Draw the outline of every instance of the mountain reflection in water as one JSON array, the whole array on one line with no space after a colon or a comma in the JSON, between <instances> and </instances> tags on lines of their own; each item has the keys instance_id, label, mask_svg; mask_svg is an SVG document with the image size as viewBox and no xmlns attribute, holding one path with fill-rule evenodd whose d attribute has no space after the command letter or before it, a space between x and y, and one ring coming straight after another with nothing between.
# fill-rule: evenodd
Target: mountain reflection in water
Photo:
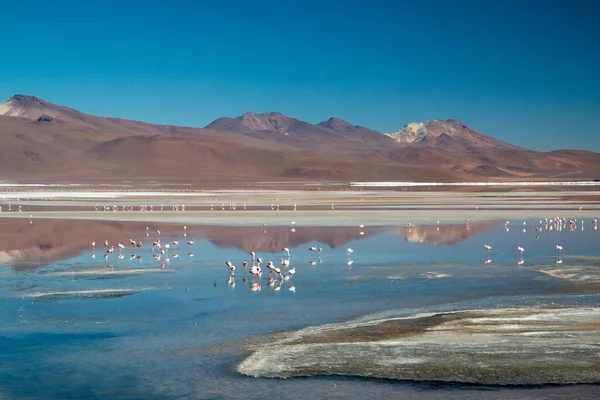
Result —
<instances>
[{"instance_id":1,"label":"mountain reflection in water","mask_svg":"<svg viewBox=\"0 0 600 400\"><path fill-rule=\"evenodd\" d=\"M423 242L433 245L453 245L497 225L498 221L475 222L468 224L452 224L405 227L401 228L384 226L350 227L326 227L308 226L284 227L280 226L268 227L243 226L239 227L217 226L188 226L187 231L187 239L183 237L183 227L178 224L156 224L87 220L41 220L7 219L0 225L0 263L6 264L17 270L32 269L72 257L86 250L92 250L91 242L96 242L98 249L105 240L116 247L118 243L128 244L129 239L146 242L146 247L151 246L151 241L155 239L157 229L161 229L161 237L175 238L182 241L189 239L206 239L218 247L240 249L246 252L279 253L283 247L292 248L315 241L333 248L340 248L350 242L387 233L396 234L411 242Z\"/></svg>"}]
</instances>

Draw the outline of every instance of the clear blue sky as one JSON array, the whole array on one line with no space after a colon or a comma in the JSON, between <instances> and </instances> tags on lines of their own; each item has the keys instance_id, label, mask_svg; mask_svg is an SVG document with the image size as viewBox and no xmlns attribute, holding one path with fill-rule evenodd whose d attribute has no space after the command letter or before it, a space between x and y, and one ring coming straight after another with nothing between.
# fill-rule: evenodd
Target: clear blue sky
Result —
<instances>
[{"instance_id":1,"label":"clear blue sky","mask_svg":"<svg viewBox=\"0 0 600 400\"><path fill-rule=\"evenodd\" d=\"M111 1L53 1L32 0L5 2L0 7L0 27L4 37L0 51L0 98L17 93L30 94L89 113L160 123L202 127L220 116L236 116L248 111L258 112L275 111L314 123L334 116L384 132L399 130L404 123L439 118L455 118L478 130L510 142L535 149L580 148L600 151L600 1L476 0L400 1L317 0Z\"/></svg>"}]
</instances>

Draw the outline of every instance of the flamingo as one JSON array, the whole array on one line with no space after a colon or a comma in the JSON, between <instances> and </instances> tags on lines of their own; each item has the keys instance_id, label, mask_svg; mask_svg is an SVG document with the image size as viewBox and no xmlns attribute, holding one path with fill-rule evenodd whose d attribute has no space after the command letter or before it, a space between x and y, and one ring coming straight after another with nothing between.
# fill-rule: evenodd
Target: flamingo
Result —
<instances>
[{"instance_id":1,"label":"flamingo","mask_svg":"<svg viewBox=\"0 0 600 400\"><path fill-rule=\"evenodd\" d=\"M225 263L229 269L230 272L232 276L234 276L235 270L235 265L234 267L230 261L228 261Z\"/></svg>"},{"instance_id":2,"label":"flamingo","mask_svg":"<svg viewBox=\"0 0 600 400\"><path fill-rule=\"evenodd\" d=\"M317 251L317 247L315 246L313 246L308 249L312 252L313 252Z\"/></svg>"},{"instance_id":3,"label":"flamingo","mask_svg":"<svg viewBox=\"0 0 600 400\"><path fill-rule=\"evenodd\" d=\"M281 249L283 250L282 251L286 253L288 258L292 257L291 256L290 253L289 248L285 247Z\"/></svg>"},{"instance_id":4,"label":"flamingo","mask_svg":"<svg viewBox=\"0 0 600 400\"><path fill-rule=\"evenodd\" d=\"M487 252L488 252L493 248L489 245L485 244L484 247Z\"/></svg>"},{"instance_id":5,"label":"flamingo","mask_svg":"<svg viewBox=\"0 0 600 400\"><path fill-rule=\"evenodd\" d=\"M525 250L523 247L518 246L517 249L521 255L522 254L526 251Z\"/></svg>"},{"instance_id":6,"label":"flamingo","mask_svg":"<svg viewBox=\"0 0 600 400\"><path fill-rule=\"evenodd\" d=\"M281 259L281 263L284 267L288 267L290 264L290 260L288 259Z\"/></svg>"},{"instance_id":7,"label":"flamingo","mask_svg":"<svg viewBox=\"0 0 600 400\"><path fill-rule=\"evenodd\" d=\"M90 244L92 244L93 249L95 249L95 246L96 242L94 241Z\"/></svg>"},{"instance_id":8,"label":"flamingo","mask_svg":"<svg viewBox=\"0 0 600 400\"><path fill-rule=\"evenodd\" d=\"M188 240L188 245L190 245L190 246L194 244L195 242L195 240L193 239L189 241Z\"/></svg>"},{"instance_id":9,"label":"flamingo","mask_svg":"<svg viewBox=\"0 0 600 400\"><path fill-rule=\"evenodd\" d=\"M296 271L295 268L292 268L288 270L288 274L291 276L293 276L294 275Z\"/></svg>"},{"instance_id":10,"label":"flamingo","mask_svg":"<svg viewBox=\"0 0 600 400\"><path fill-rule=\"evenodd\" d=\"M252 265L252 266L249 271L251 275L255 276L259 276L261 272L260 267L256 265Z\"/></svg>"},{"instance_id":11,"label":"flamingo","mask_svg":"<svg viewBox=\"0 0 600 400\"><path fill-rule=\"evenodd\" d=\"M353 253L353 249L349 248L345 251L349 254L347 255L351 255Z\"/></svg>"}]
</instances>

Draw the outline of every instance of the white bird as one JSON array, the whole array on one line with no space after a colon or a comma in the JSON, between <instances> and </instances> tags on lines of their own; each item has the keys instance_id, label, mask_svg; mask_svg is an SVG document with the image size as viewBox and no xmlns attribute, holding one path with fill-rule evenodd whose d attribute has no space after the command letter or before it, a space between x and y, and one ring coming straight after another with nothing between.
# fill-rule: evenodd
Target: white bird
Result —
<instances>
[{"instance_id":1,"label":"white bird","mask_svg":"<svg viewBox=\"0 0 600 400\"><path fill-rule=\"evenodd\" d=\"M561 252L562 252L563 248L564 247L560 245L556 245L556 249Z\"/></svg>"},{"instance_id":2,"label":"white bird","mask_svg":"<svg viewBox=\"0 0 600 400\"><path fill-rule=\"evenodd\" d=\"M230 261L227 261L226 264L230 271L232 275L233 276L235 272L235 265L234 267Z\"/></svg>"},{"instance_id":3,"label":"white bird","mask_svg":"<svg viewBox=\"0 0 600 400\"><path fill-rule=\"evenodd\" d=\"M257 276L259 275L261 271L259 266L255 265L252 265L250 269L250 274Z\"/></svg>"},{"instance_id":4,"label":"white bird","mask_svg":"<svg viewBox=\"0 0 600 400\"><path fill-rule=\"evenodd\" d=\"M486 251L489 251L493 248L489 245L485 244L484 247Z\"/></svg>"},{"instance_id":5,"label":"white bird","mask_svg":"<svg viewBox=\"0 0 600 400\"><path fill-rule=\"evenodd\" d=\"M288 270L288 274L290 275L294 275L296 271L295 272L295 268L292 268Z\"/></svg>"},{"instance_id":6,"label":"white bird","mask_svg":"<svg viewBox=\"0 0 600 400\"><path fill-rule=\"evenodd\" d=\"M353 253L353 249L349 248L345 251L349 254L352 254Z\"/></svg>"},{"instance_id":7,"label":"white bird","mask_svg":"<svg viewBox=\"0 0 600 400\"><path fill-rule=\"evenodd\" d=\"M525 249L519 246L518 245L517 249L521 254L525 252Z\"/></svg>"},{"instance_id":8,"label":"white bird","mask_svg":"<svg viewBox=\"0 0 600 400\"><path fill-rule=\"evenodd\" d=\"M317 247L315 246L313 246L308 249L312 252L317 251Z\"/></svg>"}]
</instances>

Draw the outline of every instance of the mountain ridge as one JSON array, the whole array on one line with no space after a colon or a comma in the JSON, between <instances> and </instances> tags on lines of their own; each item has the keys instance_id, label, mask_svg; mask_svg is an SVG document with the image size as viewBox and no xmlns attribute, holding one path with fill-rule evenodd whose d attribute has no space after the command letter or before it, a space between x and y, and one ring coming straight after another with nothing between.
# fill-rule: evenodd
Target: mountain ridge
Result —
<instances>
[{"instance_id":1,"label":"mountain ridge","mask_svg":"<svg viewBox=\"0 0 600 400\"><path fill-rule=\"evenodd\" d=\"M397 180L434 181L444 182L459 181L521 179L597 179L600 175L600 154L587 151L559 150L552 152L538 152L514 146L472 129L456 120L435 120L408 124L395 135L388 135L332 117L315 125L274 112L260 114L247 113L234 118L226 117L217 119L203 128L189 128L94 116L69 108L51 103L34 96L16 95L0 104L0 179L46 178L79 179L86 177L97 179L137 178L186 180L213 177L221 179Z\"/></svg>"},{"instance_id":2,"label":"mountain ridge","mask_svg":"<svg viewBox=\"0 0 600 400\"><path fill-rule=\"evenodd\" d=\"M399 131L389 134L393 139L400 143L410 145L428 145L463 150L492 148L503 149L524 149L522 148L500 140L472 129L461 122L454 119L440 120L441 119L428 120L428 121L408 123Z\"/></svg>"}]
</instances>

